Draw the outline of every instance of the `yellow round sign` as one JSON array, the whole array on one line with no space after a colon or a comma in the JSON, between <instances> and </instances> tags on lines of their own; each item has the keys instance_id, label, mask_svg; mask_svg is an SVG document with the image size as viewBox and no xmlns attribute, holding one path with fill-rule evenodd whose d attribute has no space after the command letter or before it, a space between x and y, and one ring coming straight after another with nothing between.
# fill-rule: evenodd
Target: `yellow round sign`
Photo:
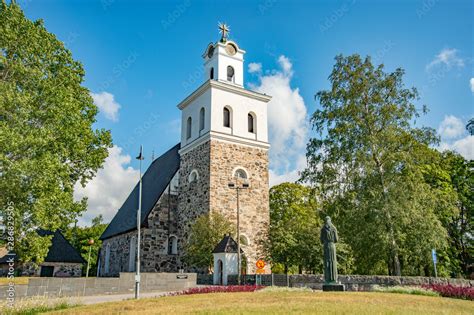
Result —
<instances>
[{"instance_id":1,"label":"yellow round sign","mask_svg":"<svg viewBox=\"0 0 474 315\"><path fill-rule=\"evenodd\" d=\"M260 261L259 259L256 263L257 268L259 269L263 269L265 267L265 263L264 261L260 259Z\"/></svg>"}]
</instances>

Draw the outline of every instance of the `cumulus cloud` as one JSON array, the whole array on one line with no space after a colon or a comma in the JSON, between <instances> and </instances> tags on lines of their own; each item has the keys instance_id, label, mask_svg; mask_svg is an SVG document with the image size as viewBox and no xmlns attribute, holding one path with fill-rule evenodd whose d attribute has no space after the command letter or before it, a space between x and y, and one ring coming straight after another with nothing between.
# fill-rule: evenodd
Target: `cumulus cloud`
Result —
<instances>
[{"instance_id":1,"label":"cumulus cloud","mask_svg":"<svg viewBox=\"0 0 474 315\"><path fill-rule=\"evenodd\" d=\"M465 127L465 123L460 119L454 116L450 115L451 116L446 116L439 126L438 131L441 137L441 142L439 148L440 151L449 150L455 151L462 155L465 159L474 159L474 136L468 135Z\"/></svg>"},{"instance_id":2,"label":"cumulus cloud","mask_svg":"<svg viewBox=\"0 0 474 315\"><path fill-rule=\"evenodd\" d=\"M270 180L273 184L281 182L284 179L291 181L298 179L298 172L302 170L306 162L305 155L305 146L308 139L308 131L307 110L304 100L300 94L299 89L291 86L291 81L293 74L293 65L288 57L281 55L278 59L279 69L268 72L264 74L259 73L259 83L249 86L256 91L270 95L273 97L268 106L269 140L271 145L270 154ZM300 162L304 159L304 163Z\"/></svg>"},{"instance_id":3,"label":"cumulus cloud","mask_svg":"<svg viewBox=\"0 0 474 315\"><path fill-rule=\"evenodd\" d=\"M105 222L109 222L123 203L138 181L139 175L139 171L129 166L131 159L130 155L122 154L122 148L114 145L109 151L109 155L105 161L102 169L99 170L94 178L83 188L80 184L76 184L74 195L75 199L79 200L84 197L88 197L88 206L87 210L79 222L80 225L90 224L92 218L102 214Z\"/></svg>"},{"instance_id":4,"label":"cumulus cloud","mask_svg":"<svg viewBox=\"0 0 474 315\"><path fill-rule=\"evenodd\" d=\"M261 72L262 66L262 64L260 63L249 63L248 68L248 72L251 73L257 73Z\"/></svg>"},{"instance_id":5,"label":"cumulus cloud","mask_svg":"<svg viewBox=\"0 0 474 315\"><path fill-rule=\"evenodd\" d=\"M118 121L118 112L121 106L115 101L114 96L113 94L106 92L103 92L99 93L91 93L91 95L94 101L94 103L105 116L106 118L111 120L114 121Z\"/></svg>"},{"instance_id":6,"label":"cumulus cloud","mask_svg":"<svg viewBox=\"0 0 474 315\"><path fill-rule=\"evenodd\" d=\"M463 67L464 65L464 60L458 56L458 51L457 49L445 48L438 54L435 57L426 67L426 70L430 70L435 67L438 66L444 66L448 68L449 69L453 67Z\"/></svg>"},{"instance_id":7,"label":"cumulus cloud","mask_svg":"<svg viewBox=\"0 0 474 315\"><path fill-rule=\"evenodd\" d=\"M465 128L464 124L461 119L458 118L452 115L447 115L449 116L445 116L438 129L438 132L442 138L447 139L452 139L460 136L465 132Z\"/></svg>"},{"instance_id":8,"label":"cumulus cloud","mask_svg":"<svg viewBox=\"0 0 474 315\"><path fill-rule=\"evenodd\" d=\"M470 81L470 87L472 92L474 93L474 78L471 78Z\"/></svg>"}]
</instances>

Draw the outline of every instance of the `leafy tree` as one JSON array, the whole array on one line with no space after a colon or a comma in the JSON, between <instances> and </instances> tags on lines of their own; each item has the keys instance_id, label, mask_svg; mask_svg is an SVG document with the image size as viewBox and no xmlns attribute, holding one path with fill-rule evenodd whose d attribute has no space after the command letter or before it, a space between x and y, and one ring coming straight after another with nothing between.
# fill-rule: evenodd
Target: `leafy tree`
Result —
<instances>
[{"instance_id":1,"label":"leafy tree","mask_svg":"<svg viewBox=\"0 0 474 315\"><path fill-rule=\"evenodd\" d=\"M330 77L331 89L317 92L316 97L321 106L312 116L311 120L316 136L309 141L307 148L308 166L301 178L319 188L323 210L334 218L343 239L347 240L354 254L356 272L370 274L387 272L391 275L401 275L403 267L405 274L418 274L420 267L429 263L431 248L447 248L447 234L436 214L439 197L424 180L422 166L427 161L424 155L429 149L429 145L436 144L437 140L433 129L412 127L413 121L420 113L413 103L419 98L416 88L406 88L403 83L404 70L399 69L387 74L383 65L373 66L370 57L363 59L358 55L345 57L338 55ZM424 105L422 112L427 112Z\"/></svg>"},{"instance_id":2,"label":"leafy tree","mask_svg":"<svg viewBox=\"0 0 474 315\"><path fill-rule=\"evenodd\" d=\"M227 234L235 235L235 228L233 224L229 222L227 218L221 214L216 212L209 214L205 214L198 217L191 227L189 239L187 244L185 244L185 252L184 261L189 265L198 268L206 268L210 271L213 266L213 255L212 253L215 247L221 240Z\"/></svg>"},{"instance_id":3,"label":"leafy tree","mask_svg":"<svg viewBox=\"0 0 474 315\"><path fill-rule=\"evenodd\" d=\"M73 199L73 187L78 182L83 185L92 178L107 156L111 141L110 132L103 130L96 130L92 128L98 110L86 88L81 85L84 78L84 70L80 62L74 60L70 51L52 34L46 30L41 20L33 22L27 19L21 9L13 1L8 5L3 0L0 6L0 190L1 215L8 203L13 203L15 220L15 250L22 262L32 261L40 264L43 260L50 243L50 238L41 238L35 233L38 228L53 230L60 228L64 230L86 207L86 198L78 202Z\"/></svg>"},{"instance_id":4,"label":"leafy tree","mask_svg":"<svg viewBox=\"0 0 474 315\"><path fill-rule=\"evenodd\" d=\"M83 258L87 261L89 257L89 247L91 250L89 275L97 275L97 264L98 254L102 244L102 241L99 239L102 234L107 226L107 224L103 222L103 218L101 214L93 219L90 226L83 227L79 227L75 226L66 230L65 236L71 243L79 252ZM87 265L83 265L83 274L86 274ZM93 240L94 242L92 246L88 245L90 240Z\"/></svg>"},{"instance_id":5,"label":"leafy tree","mask_svg":"<svg viewBox=\"0 0 474 315\"><path fill-rule=\"evenodd\" d=\"M283 272L288 273L290 266L298 266L298 272L301 273L304 268L311 271L322 270L322 251L319 238L321 223L316 206L316 200L313 191L308 187L299 184L291 183L284 183L270 188L270 222L268 238L264 245L269 259L275 265L282 264L284 268Z\"/></svg>"}]
</instances>

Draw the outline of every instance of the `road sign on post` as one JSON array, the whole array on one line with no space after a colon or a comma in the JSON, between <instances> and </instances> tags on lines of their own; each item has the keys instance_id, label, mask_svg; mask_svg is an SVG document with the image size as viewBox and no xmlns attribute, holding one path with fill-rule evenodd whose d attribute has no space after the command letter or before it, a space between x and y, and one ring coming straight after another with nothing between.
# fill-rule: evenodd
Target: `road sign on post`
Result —
<instances>
[{"instance_id":1,"label":"road sign on post","mask_svg":"<svg viewBox=\"0 0 474 315\"><path fill-rule=\"evenodd\" d=\"M437 260L437 254L435 249L432 249L432 257L434 268L435 277L437 277L437 266L436 268Z\"/></svg>"},{"instance_id":2,"label":"road sign on post","mask_svg":"<svg viewBox=\"0 0 474 315\"><path fill-rule=\"evenodd\" d=\"M256 271L256 285L261 285L262 280L260 275L265 273L264 266L265 268L265 263L263 260L259 259L256 263L257 270Z\"/></svg>"}]
</instances>

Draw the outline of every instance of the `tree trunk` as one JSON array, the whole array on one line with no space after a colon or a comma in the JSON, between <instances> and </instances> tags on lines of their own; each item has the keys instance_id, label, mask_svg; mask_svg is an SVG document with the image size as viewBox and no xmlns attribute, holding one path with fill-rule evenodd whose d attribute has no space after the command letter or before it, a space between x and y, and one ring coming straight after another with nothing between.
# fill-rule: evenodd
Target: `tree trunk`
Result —
<instances>
[{"instance_id":1,"label":"tree trunk","mask_svg":"<svg viewBox=\"0 0 474 315\"><path fill-rule=\"evenodd\" d=\"M284 266L284 273L287 274L288 274L288 266L286 263Z\"/></svg>"},{"instance_id":2,"label":"tree trunk","mask_svg":"<svg viewBox=\"0 0 474 315\"><path fill-rule=\"evenodd\" d=\"M299 265L298 268L298 273L301 274L302 274L302 271L303 269L301 265Z\"/></svg>"}]
</instances>

